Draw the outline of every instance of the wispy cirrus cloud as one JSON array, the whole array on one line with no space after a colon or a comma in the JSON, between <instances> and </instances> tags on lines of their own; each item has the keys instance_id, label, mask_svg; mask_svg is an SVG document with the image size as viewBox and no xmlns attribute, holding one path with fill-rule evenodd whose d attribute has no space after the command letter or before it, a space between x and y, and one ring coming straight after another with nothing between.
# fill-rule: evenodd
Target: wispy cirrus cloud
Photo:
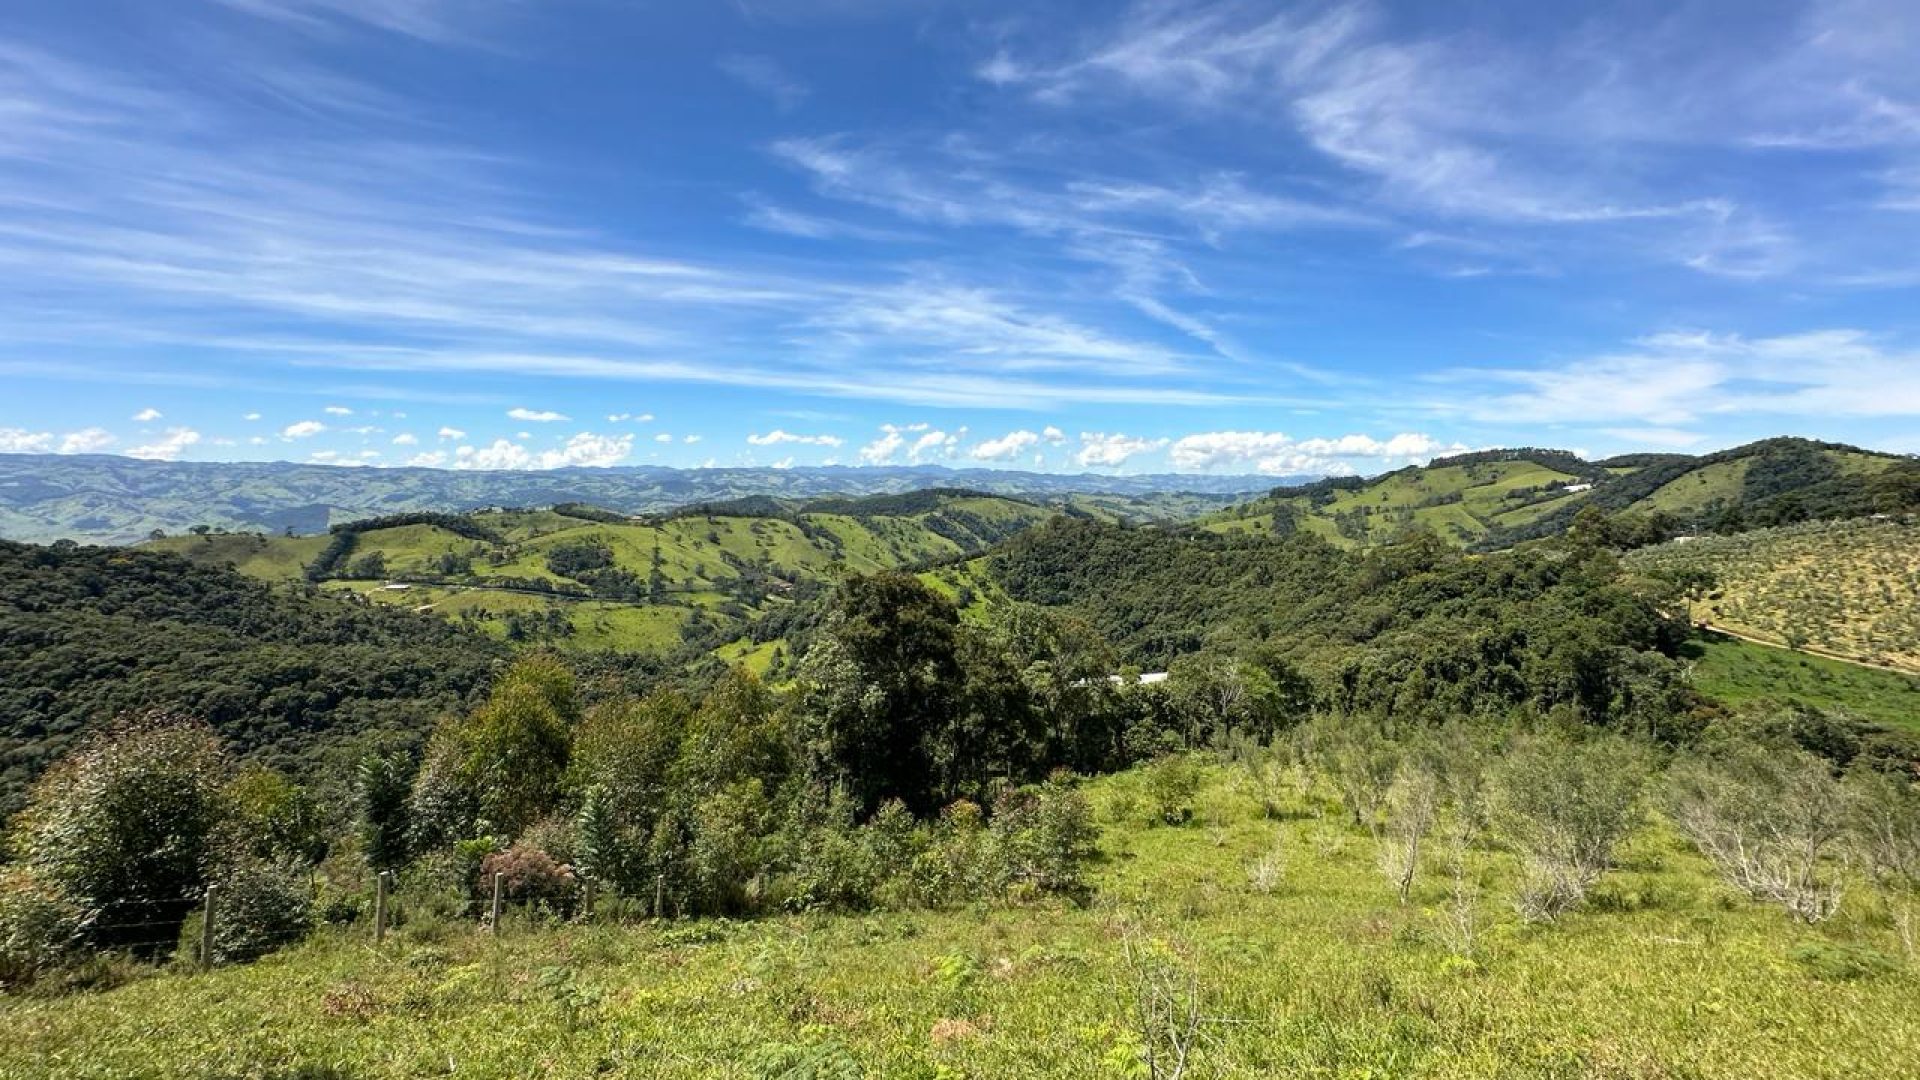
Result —
<instances>
[{"instance_id":1,"label":"wispy cirrus cloud","mask_svg":"<svg viewBox=\"0 0 1920 1080\"><path fill-rule=\"evenodd\" d=\"M792 110L805 101L811 91L804 82L788 73L777 60L763 55L733 53L720 58L718 65L721 71L748 88L768 97L783 111Z\"/></svg>"},{"instance_id":2,"label":"wispy cirrus cloud","mask_svg":"<svg viewBox=\"0 0 1920 1080\"><path fill-rule=\"evenodd\" d=\"M1230 0L1210 3L1141 0L1073 47L1040 38L1023 52L1003 41L976 73L985 82L1065 112L1094 112L1127 103L1241 124L1263 118L1345 170L1374 181L1363 200L1379 213L1409 218L1479 220L1513 228L1574 230L1588 250L1599 235L1621 250L1719 275L1758 278L1889 257L1870 232L1829 221L1813 236L1795 229L1767 191L1699 168L1699 156L1759 148L1909 152L1920 139L1920 85L1896 42L1913 42L1913 9L1894 0L1863 0L1774 10L1746 21L1736 41L1704 10L1674 12L1657 38L1635 21L1594 18L1578 31L1518 42L1483 32L1421 32L1389 5L1364 1L1280 6ZM1683 62L1660 44L1666 40L1696 42Z\"/></svg>"},{"instance_id":3,"label":"wispy cirrus cloud","mask_svg":"<svg viewBox=\"0 0 1920 1080\"><path fill-rule=\"evenodd\" d=\"M527 358L529 368L615 382L641 379L781 388L808 394L921 404L1040 407L1071 399L1206 404L1244 396L1182 385L1178 353L1151 341L1132 340L958 281L916 304L927 321L895 319L886 308L916 288L915 271L853 281L831 270L705 262L627 247L549 222L506 179L514 163L456 146L422 141L411 130L375 140L343 139L325 124L265 146L214 101L42 54L0 50L0 88L27 119L0 134L18 152L0 163L0 269L35 275L44 297L29 309L0 299L1 341L97 349L101 310L112 310L114 335L129 352L145 341L170 341L202 349L204 381L252 379L265 358L292 368L495 372L498 355ZM793 342L832 338L831 362L795 353ZM1066 196L1098 203L1121 198L1110 191ZM1105 384L1087 397L1080 387L1089 378ZM272 325L272 340L247 332Z\"/></svg>"},{"instance_id":4,"label":"wispy cirrus cloud","mask_svg":"<svg viewBox=\"0 0 1920 1080\"><path fill-rule=\"evenodd\" d=\"M1731 416L1757 417L1920 418L1920 351L1895 347L1874 335L1855 329L1832 329L1769 337L1673 331L1642 338L1626 349L1550 365L1457 369L1436 374L1428 381L1440 388L1445 410L1463 412L1485 422L1595 425L1611 431L1637 428L1641 437L1655 433L1676 434L1690 424Z\"/></svg>"}]
</instances>

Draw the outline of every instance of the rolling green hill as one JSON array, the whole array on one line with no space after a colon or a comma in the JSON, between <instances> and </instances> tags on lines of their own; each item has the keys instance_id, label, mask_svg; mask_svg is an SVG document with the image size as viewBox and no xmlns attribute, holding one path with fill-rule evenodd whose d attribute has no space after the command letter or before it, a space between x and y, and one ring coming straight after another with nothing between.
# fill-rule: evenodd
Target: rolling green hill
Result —
<instances>
[{"instance_id":1,"label":"rolling green hill","mask_svg":"<svg viewBox=\"0 0 1920 1080\"><path fill-rule=\"evenodd\" d=\"M841 574L937 564L971 555L1067 511L964 489L929 489L895 495L807 500L756 498L693 505L667 514L634 518L578 504L538 510L493 510L464 515L409 514L339 526L329 537L270 537L251 533L163 538L147 546L270 581L310 580L365 600L444 615L499 638L550 643L571 649L666 652L685 643L723 649L723 658L763 667L772 654L741 639L750 620L790 605ZM1116 515L1083 505L1075 515L1112 520Z\"/></svg>"},{"instance_id":2,"label":"rolling green hill","mask_svg":"<svg viewBox=\"0 0 1920 1080\"><path fill-rule=\"evenodd\" d=\"M1614 481L1617 475L1563 451L1529 449L1462 455L1369 478L1338 478L1301 486L1279 488L1264 498L1204 519L1205 528L1225 532L1313 533L1346 547L1388 542L1424 528L1459 546L1473 545L1493 534L1527 525L1565 507L1582 506L1597 486Z\"/></svg>"},{"instance_id":3,"label":"rolling green hill","mask_svg":"<svg viewBox=\"0 0 1920 1080\"><path fill-rule=\"evenodd\" d=\"M1345 546L1369 546L1425 529L1456 545L1485 550L1565 532L1583 508L1634 516L1660 537L1700 531L1732 532L1798 521L1855 517L1920 507L1920 462L1842 445L1781 437L1698 457L1672 454L1633 455L1590 462L1563 451L1528 449L1487 451L1456 456L1370 478L1339 478L1277 489L1262 498L1202 519L1205 528L1225 532L1274 533L1310 532Z\"/></svg>"}]
</instances>

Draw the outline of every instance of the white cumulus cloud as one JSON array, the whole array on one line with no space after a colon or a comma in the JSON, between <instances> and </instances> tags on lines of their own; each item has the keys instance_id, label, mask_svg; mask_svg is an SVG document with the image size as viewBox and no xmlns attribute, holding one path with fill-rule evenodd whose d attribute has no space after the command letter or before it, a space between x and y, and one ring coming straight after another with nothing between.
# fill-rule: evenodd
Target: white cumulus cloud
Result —
<instances>
[{"instance_id":1,"label":"white cumulus cloud","mask_svg":"<svg viewBox=\"0 0 1920 1080\"><path fill-rule=\"evenodd\" d=\"M118 440L103 428L93 427L69 433L62 438L60 445L60 452L70 454L99 452L111 446Z\"/></svg>"},{"instance_id":2,"label":"white cumulus cloud","mask_svg":"<svg viewBox=\"0 0 1920 1080\"><path fill-rule=\"evenodd\" d=\"M1120 433L1081 432L1080 437L1080 448L1076 454L1076 460L1084 467L1118 467L1134 456L1159 449L1167 445L1168 440L1161 438L1155 439L1132 436Z\"/></svg>"},{"instance_id":3,"label":"white cumulus cloud","mask_svg":"<svg viewBox=\"0 0 1920 1080\"><path fill-rule=\"evenodd\" d=\"M150 444L134 447L127 452L132 457L153 460L174 460L188 447L201 441L201 434L188 427L169 428L161 438Z\"/></svg>"},{"instance_id":4,"label":"white cumulus cloud","mask_svg":"<svg viewBox=\"0 0 1920 1080\"><path fill-rule=\"evenodd\" d=\"M343 406L331 405L323 408L323 412L330 415L345 417L353 414L353 410Z\"/></svg>"},{"instance_id":5,"label":"white cumulus cloud","mask_svg":"<svg viewBox=\"0 0 1920 1080\"><path fill-rule=\"evenodd\" d=\"M416 435L409 433L402 433L395 436L392 440L392 444L396 445L407 446L416 445L419 441Z\"/></svg>"},{"instance_id":6,"label":"white cumulus cloud","mask_svg":"<svg viewBox=\"0 0 1920 1080\"><path fill-rule=\"evenodd\" d=\"M1195 471L1250 470L1264 474L1351 473L1424 463L1434 457L1469 451L1465 444L1443 441L1422 433L1400 433L1384 440L1358 433L1334 437L1296 438L1281 432L1239 431L1192 433L1173 442L1168 456L1176 468Z\"/></svg>"},{"instance_id":7,"label":"white cumulus cloud","mask_svg":"<svg viewBox=\"0 0 1920 1080\"><path fill-rule=\"evenodd\" d=\"M134 414L131 418L133 421L143 423L161 419L163 415L159 410L151 407L147 407Z\"/></svg>"},{"instance_id":8,"label":"white cumulus cloud","mask_svg":"<svg viewBox=\"0 0 1920 1080\"><path fill-rule=\"evenodd\" d=\"M841 437L829 434L813 435L797 434L778 429L764 434L749 434L746 439L750 444L758 446L768 446L786 443L823 446L836 448L842 446L845 440Z\"/></svg>"},{"instance_id":9,"label":"white cumulus cloud","mask_svg":"<svg viewBox=\"0 0 1920 1080\"><path fill-rule=\"evenodd\" d=\"M462 430L448 426L444 426L439 429L437 434L439 439L455 441L464 439L467 433Z\"/></svg>"},{"instance_id":10,"label":"white cumulus cloud","mask_svg":"<svg viewBox=\"0 0 1920 1080\"><path fill-rule=\"evenodd\" d=\"M985 461L1003 461L1011 459L1040 442L1043 436L1028 430L1016 430L996 439L986 440L973 447L969 453L973 459Z\"/></svg>"},{"instance_id":11,"label":"white cumulus cloud","mask_svg":"<svg viewBox=\"0 0 1920 1080\"><path fill-rule=\"evenodd\" d=\"M859 452L861 459L869 465L882 465L890 463L905 442L904 429L894 425L888 424L882 426L882 436L862 447Z\"/></svg>"},{"instance_id":12,"label":"white cumulus cloud","mask_svg":"<svg viewBox=\"0 0 1920 1080\"><path fill-rule=\"evenodd\" d=\"M54 435L49 432L33 433L22 429L0 428L0 452L11 453L42 453L50 451L53 445Z\"/></svg>"},{"instance_id":13,"label":"white cumulus cloud","mask_svg":"<svg viewBox=\"0 0 1920 1080\"><path fill-rule=\"evenodd\" d=\"M569 417L556 411L546 410L534 410L523 407L517 407L510 410L506 414L509 418L525 422L545 423L567 421Z\"/></svg>"},{"instance_id":14,"label":"white cumulus cloud","mask_svg":"<svg viewBox=\"0 0 1920 1080\"><path fill-rule=\"evenodd\" d=\"M453 462L455 469L552 469L568 467L607 467L619 464L631 455L633 439L632 435L606 436L582 432L571 437L558 449L538 451L505 439L499 439L487 446L462 445L455 452Z\"/></svg>"},{"instance_id":15,"label":"white cumulus cloud","mask_svg":"<svg viewBox=\"0 0 1920 1080\"><path fill-rule=\"evenodd\" d=\"M310 437L327 431L326 425L316 420L303 420L289 425L282 430L281 434L284 439L297 439Z\"/></svg>"}]
</instances>

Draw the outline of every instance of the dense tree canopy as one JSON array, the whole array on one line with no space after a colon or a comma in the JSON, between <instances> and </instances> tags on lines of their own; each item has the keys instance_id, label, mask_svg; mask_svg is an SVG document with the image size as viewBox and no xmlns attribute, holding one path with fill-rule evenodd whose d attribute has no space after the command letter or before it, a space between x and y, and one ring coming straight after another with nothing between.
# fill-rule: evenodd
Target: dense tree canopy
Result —
<instances>
[{"instance_id":1,"label":"dense tree canopy","mask_svg":"<svg viewBox=\"0 0 1920 1080\"><path fill-rule=\"evenodd\" d=\"M333 599L299 586L275 587L159 552L60 545L41 547L0 542L0 788L0 807L13 808L33 775L92 727L125 713L164 707L205 720L238 750L283 768L306 764L357 739L414 746L434 714L472 701L505 653L501 646L442 621Z\"/></svg>"}]
</instances>

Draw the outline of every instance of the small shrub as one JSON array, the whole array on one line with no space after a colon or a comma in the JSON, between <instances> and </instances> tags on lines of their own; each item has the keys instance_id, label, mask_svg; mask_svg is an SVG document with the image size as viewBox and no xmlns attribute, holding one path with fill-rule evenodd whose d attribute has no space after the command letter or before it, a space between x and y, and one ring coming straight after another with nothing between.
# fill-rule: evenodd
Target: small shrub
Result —
<instances>
[{"instance_id":1,"label":"small shrub","mask_svg":"<svg viewBox=\"0 0 1920 1080\"><path fill-rule=\"evenodd\" d=\"M1876 770L1858 768L1845 779L1853 848L1884 895L1890 915L1909 955L1916 953L1916 923L1920 921L1920 851L1920 795L1911 784L1901 783Z\"/></svg>"},{"instance_id":2,"label":"small shrub","mask_svg":"<svg viewBox=\"0 0 1920 1080\"><path fill-rule=\"evenodd\" d=\"M1168 825L1184 824L1193 817L1193 803L1201 784L1201 774L1198 766L1190 757L1183 755L1167 755L1146 766L1143 778L1147 800L1157 820Z\"/></svg>"},{"instance_id":3,"label":"small shrub","mask_svg":"<svg viewBox=\"0 0 1920 1080\"><path fill-rule=\"evenodd\" d=\"M1419 866L1423 844L1435 821L1441 789L1438 777L1421 766L1409 766L1401 769L1388 793L1386 819L1380 845L1379 864L1383 873L1394 887L1401 903L1406 904Z\"/></svg>"},{"instance_id":4,"label":"small shrub","mask_svg":"<svg viewBox=\"0 0 1920 1080\"><path fill-rule=\"evenodd\" d=\"M980 806L962 799L946 808L932 830L931 842L914 860L911 871L914 895L919 902L931 906L942 906L997 891L1000 884L999 864Z\"/></svg>"},{"instance_id":5,"label":"small shrub","mask_svg":"<svg viewBox=\"0 0 1920 1080\"><path fill-rule=\"evenodd\" d=\"M1798 748L1742 742L1723 748L1713 756L1680 762L1669 772L1667 798L1672 817L1727 881L1756 899L1779 904L1797 918L1810 923L1828 919L1837 912L1842 896L1841 879L1823 864L1846 836L1849 810L1844 792L1825 762Z\"/></svg>"},{"instance_id":6,"label":"small shrub","mask_svg":"<svg viewBox=\"0 0 1920 1080\"><path fill-rule=\"evenodd\" d=\"M488 855L481 862L476 886L484 902L490 902L494 876L499 873L504 898L513 901L531 903L549 910L569 910L577 895L577 883L570 867L557 861L544 851L525 843L517 843L507 849Z\"/></svg>"},{"instance_id":7,"label":"small shrub","mask_svg":"<svg viewBox=\"0 0 1920 1080\"><path fill-rule=\"evenodd\" d=\"M993 825L997 852L1003 864L1000 874L1009 885L1025 885L1042 892L1078 895L1086 890L1082 869L1093 853L1097 831L1093 823L1091 807L1083 793L1063 781L1050 781L1043 785L1006 792L997 802Z\"/></svg>"},{"instance_id":8,"label":"small shrub","mask_svg":"<svg viewBox=\"0 0 1920 1080\"><path fill-rule=\"evenodd\" d=\"M1272 895L1280 888L1284 880L1286 867L1284 847L1277 836L1271 849L1251 862L1247 869L1250 888L1262 895Z\"/></svg>"},{"instance_id":9,"label":"small shrub","mask_svg":"<svg viewBox=\"0 0 1920 1080\"><path fill-rule=\"evenodd\" d=\"M225 788L230 765L214 732L202 722L156 713L116 723L96 734L42 775L35 784L28 807L15 821L15 843L23 865L72 903L89 911L139 910L138 918L117 918L88 928L93 945L147 947L161 936L150 923L168 923L167 939L193 906L219 856L223 825L231 808Z\"/></svg>"},{"instance_id":10,"label":"small shrub","mask_svg":"<svg viewBox=\"0 0 1920 1080\"><path fill-rule=\"evenodd\" d=\"M248 962L303 938L314 925L313 894L305 874L296 868L259 859L246 859L220 872L214 880L214 923L211 942L214 963Z\"/></svg>"},{"instance_id":11,"label":"small shrub","mask_svg":"<svg viewBox=\"0 0 1920 1080\"><path fill-rule=\"evenodd\" d=\"M1644 751L1620 737L1602 736L1580 743L1543 739L1515 749L1494 776L1494 796L1501 833L1522 855L1524 867L1515 907L1527 921L1549 921L1582 903L1590 886L1612 865L1614 849L1640 820L1639 797L1647 772Z\"/></svg>"}]
</instances>

